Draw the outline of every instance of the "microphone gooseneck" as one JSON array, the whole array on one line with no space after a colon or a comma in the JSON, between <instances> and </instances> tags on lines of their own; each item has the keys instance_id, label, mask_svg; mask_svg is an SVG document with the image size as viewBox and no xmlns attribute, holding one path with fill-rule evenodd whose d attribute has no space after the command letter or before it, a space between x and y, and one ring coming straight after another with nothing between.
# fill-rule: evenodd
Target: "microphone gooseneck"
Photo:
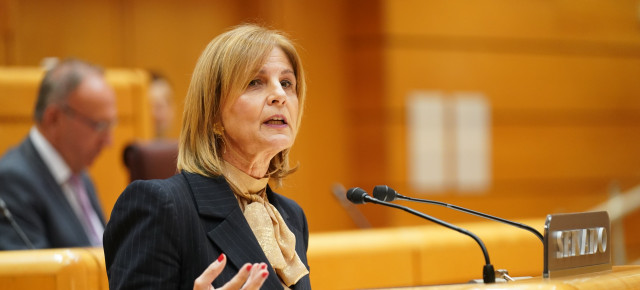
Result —
<instances>
[{"instance_id":1,"label":"microphone gooseneck","mask_svg":"<svg viewBox=\"0 0 640 290\"><path fill-rule=\"evenodd\" d=\"M400 209L428 220L466 235L470 237L476 241L480 247L483 253L485 261L485 264L483 268L483 281L486 283L495 283L495 273L494 268L491 264L488 252L484 244L479 237L465 229L453 225L446 222L430 216L407 207L391 203L376 199L368 195L366 191L358 187L355 187L348 190L346 194L348 200L355 204L363 204L369 202L395 208Z\"/></svg>"},{"instance_id":2,"label":"microphone gooseneck","mask_svg":"<svg viewBox=\"0 0 640 290\"><path fill-rule=\"evenodd\" d=\"M414 198L405 196L398 193L393 189L386 185L379 185L374 187L373 194L374 197L379 200L389 202L399 199L424 203L438 205L463 212L511 225L528 231L537 236L544 245L544 237L539 231L527 225L516 222L493 216L458 206L438 201Z\"/></svg>"},{"instance_id":3,"label":"microphone gooseneck","mask_svg":"<svg viewBox=\"0 0 640 290\"><path fill-rule=\"evenodd\" d=\"M32 243L28 238L26 235L15 221L4 200L0 198L0 211L4 217L8 220L14 230L22 240L27 246L27 247L31 249L35 249L34 245Z\"/></svg>"}]
</instances>

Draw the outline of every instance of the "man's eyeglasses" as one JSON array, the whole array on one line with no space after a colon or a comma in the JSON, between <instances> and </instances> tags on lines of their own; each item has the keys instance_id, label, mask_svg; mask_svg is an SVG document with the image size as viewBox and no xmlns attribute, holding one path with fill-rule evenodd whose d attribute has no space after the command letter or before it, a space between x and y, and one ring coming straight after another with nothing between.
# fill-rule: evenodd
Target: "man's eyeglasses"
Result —
<instances>
[{"instance_id":1,"label":"man's eyeglasses","mask_svg":"<svg viewBox=\"0 0 640 290\"><path fill-rule=\"evenodd\" d=\"M75 118L91 128L95 131L99 133L105 132L109 129L114 128L118 121L107 122L109 121L96 121L91 118L84 115L71 107L67 103L60 106L63 112L68 115Z\"/></svg>"}]
</instances>

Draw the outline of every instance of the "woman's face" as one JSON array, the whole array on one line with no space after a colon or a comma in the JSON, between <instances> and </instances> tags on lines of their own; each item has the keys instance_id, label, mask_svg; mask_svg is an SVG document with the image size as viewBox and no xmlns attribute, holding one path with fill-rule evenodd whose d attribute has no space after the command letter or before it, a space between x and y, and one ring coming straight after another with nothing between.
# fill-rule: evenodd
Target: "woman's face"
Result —
<instances>
[{"instance_id":1,"label":"woman's face","mask_svg":"<svg viewBox=\"0 0 640 290\"><path fill-rule=\"evenodd\" d=\"M269 160L279 152L292 146L297 132L298 100L296 89L296 77L290 61L280 48L274 48L258 72L243 93L238 97L223 105L222 112L222 120L227 147L244 159L249 161L259 158L265 158Z\"/></svg>"}]
</instances>

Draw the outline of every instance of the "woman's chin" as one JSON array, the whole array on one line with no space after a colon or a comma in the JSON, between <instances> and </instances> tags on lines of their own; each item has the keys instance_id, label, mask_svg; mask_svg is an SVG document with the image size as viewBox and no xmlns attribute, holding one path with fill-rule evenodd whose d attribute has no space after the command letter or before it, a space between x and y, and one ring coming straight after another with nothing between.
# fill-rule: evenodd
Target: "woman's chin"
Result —
<instances>
[{"instance_id":1,"label":"woman's chin","mask_svg":"<svg viewBox=\"0 0 640 290\"><path fill-rule=\"evenodd\" d=\"M270 140L269 144L270 150L270 151L279 152L280 152L291 147L292 143L293 143L291 139L287 139L285 140Z\"/></svg>"}]
</instances>

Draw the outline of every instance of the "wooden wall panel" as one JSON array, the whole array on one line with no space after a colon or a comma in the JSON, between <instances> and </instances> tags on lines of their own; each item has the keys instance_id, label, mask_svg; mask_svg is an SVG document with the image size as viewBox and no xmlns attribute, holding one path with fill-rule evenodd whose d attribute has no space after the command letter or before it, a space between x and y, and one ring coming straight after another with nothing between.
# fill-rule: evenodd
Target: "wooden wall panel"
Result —
<instances>
[{"instance_id":1,"label":"wooden wall panel","mask_svg":"<svg viewBox=\"0 0 640 290\"><path fill-rule=\"evenodd\" d=\"M449 1L384 1L381 9L385 20L378 46L383 49L385 90L383 104L385 118L381 138L388 140L385 149L377 153L385 156L385 182L406 194L421 195L408 186L407 164L411 156L407 156L406 97L415 90L442 91L445 95L457 92L480 92L486 96L491 112L491 186L483 192L466 193L450 188L424 196L508 217L540 217L550 213L585 210L606 199L610 188L616 184L628 189L640 181L640 160L638 130L640 126L640 86L636 79L640 72L640 39L638 35L637 1L562 1L550 2L528 1L487 1L472 3ZM419 219L402 213L379 209L388 215L387 224L392 225L421 223ZM470 217L426 206L415 206L446 220L461 221ZM627 235L627 246L637 244L632 235Z\"/></svg>"},{"instance_id":2,"label":"wooden wall panel","mask_svg":"<svg viewBox=\"0 0 640 290\"><path fill-rule=\"evenodd\" d=\"M401 127L389 138L394 145L390 152L392 161L400 163L389 174L396 179L406 177L404 164L408 157L401 155L406 147L404 127L405 118L403 110L406 102L406 96L414 90L441 90L447 93L459 91L476 91L485 94L492 107L495 177L517 175L521 178L537 178L536 174L559 178L575 175L605 176L610 177L626 172L631 175L635 162L640 157L637 153L629 156L640 143L633 133L640 125L640 103L635 96L640 94L640 85L629 76L640 75L640 62L634 59L628 60L617 59L593 61L587 58L578 64L574 58L563 62L560 57L527 59L526 55L519 58L523 64L537 62L538 69L509 67L494 64L503 63L501 56L480 56L458 53L452 55L425 50L422 54L394 50L388 68L391 82L387 107L393 117L388 121ZM520 75L522 70L538 72L539 77L514 77L507 81L501 81L514 75ZM460 56L464 65L454 66L456 56ZM480 58L487 58L492 61L480 62ZM635 67L627 66L628 62L636 63ZM526 161L537 159L535 165ZM547 168L552 162L556 167ZM599 173L590 175L595 170Z\"/></svg>"},{"instance_id":3,"label":"wooden wall panel","mask_svg":"<svg viewBox=\"0 0 640 290\"><path fill-rule=\"evenodd\" d=\"M492 121L492 179L490 189L468 196L450 189L435 194L438 199L508 217L540 217L546 213L586 209L606 199L609 185L619 183L623 189L638 183L639 139L635 136L640 123L640 86L636 80L640 72L640 43L636 1L566 0L554 2L493 0L474 2L431 0L384 1L342 0L300 3L294 0L186 1L99 1L86 4L69 0L55 2L0 0L8 17L0 21L3 37L0 41L0 64L34 66L47 56L77 56L107 67L146 68L163 71L174 84L176 113L172 136L179 135L182 104L198 54L215 35L234 25L252 20L288 32L300 45L309 80L309 96L301 131L292 153L292 161L301 163L299 171L290 177L279 191L297 200L305 208L313 232L355 227L331 193L331 185L336 181L348 187L359 186L369 191L377 184L389 184L405 194L414 194L407 184L406 95L413 90L438 90L448 93L463 91L481 92L489 99ZM375 206L359 206L376 227L424 223L417 218ZM466 221L474 218L428 207L416 207L453 221ZM122 122L136 122L140 108L133 105L130 117L123 117ZM103 159L115 163L122 148L116 147ZM120 164L112 163L118 170L115 177L123 180L126 173ZM138 133L117 130L119 140ZM99 168L93 174L111 176Z\"/></svg>"},{"instance_id":4,"label":"wooden wall panel","mask_svg":"<svg viewBox=\"0 0 640 290\"><path fill-rule=\"evenodd\" d=\"M73 1L55 2L41 0L29 1L6 0L13 2L15 15L11 18L13 30L12 59L7 63L13 65L25 65L32 66L39 65L43 57L57 57L61 58L76 57L91 61L104 66L114 66L123 65L124 41L121 34L123 30L119 2L105 0L86 2Z\"/></svg>"},{"instance_id":5,"label":"wooden wall panel","mask_svg":"<svg viewBox=\"0 0 640 290\"><path fill-rule=\"evenodd\" d=\"M423 0L410 0L408 1L384 1L382 9L385 13L386 24L383 30L389 35L434 35L471 38L479 36L484 37L527 39L590 40L607 40L638 43L637 33L637 0L623 0L614 2L603 0L593 0L589 1L567 0L549 2L530 0L519 1L499 0L487 0L470 3L459 1Z\"/></svg>"},{"instance_id":6,"label":"wooden wall panel","mask_svg":"<svg viewBox=\"0 0 640 290\"><path fill-rule=\"evenodd\" d=\"M209 42L217 35L232 26L241 23L240 5L234 1L210 1L194 0L180 1L162 0L160 1L123 1L122 6L125 27L122 33L125 39L126 49L125 57L127 66L154 70L166 75L173 86L174 92L174 122L169 135L175 138L179 136L184 97L191 79L191 74L199 56Z\"/></svg>"},{"instance_id":7,"label":"wooden wall panel","mask_svg":"<svg viewBox=\"0 0 640 290\"><path fill-rule=\"evenodd\" d=\"M557 49L552 56L538 52L527 54L512 52L507 53L497 50L482 52L468 51L463 48L447 50L427 43L417 44L409 44L398 41L389 46L387 57L387 67L393 71L387 71L389 94L398 94L413 89L437 89L448 92L454 91L488 91L492 107L498 114L511 113L518 118L527 117L519 113L541 112L557 119L558 115L566 119L573 118L572 112L596 113L621 112L640 109L640 100L635 97L640 91L640 87L635 80L634 76L640 73L640 55L626 58L613 56L615 50L608 51L612 56L566 53ZM403 108L405 100L404 95L387 99L387 105L392 109ZM565 112L570 115L563 116Z\"/></svg>"},{"instance_id":8,"label":"wooden wall panel","mask_svg":"<svg viewBox=\"0 0 640 290\"><path fill-rule=\"evenodd\" d=\"M346 145L348 149L348 158L345 165L349 168L350 181L346 187L360 187L369 191L376 185L386 178L386 172L389 161L385 153L388 144L382 129L385 123L388 111L384 107L386 80L385 80L384 36L385 17L382 7L384 1L355 0L346 2L348 15L345 28L347 34L345 40L347 59L345 71L349 84L345 93L346 102L345 112L348 124ZM387 214L375 207L357 206L359 210L365 213L369 221L374 225L386 225Z\"/></svg>"},{"instance_id":9,"label":"wooden wall panel","mask_svg":"<svg viewBox=\"0 0 640 290\"><path fill-rule=\"evenodd\" d=\"M9 11L9 5L8 0L0 0L0 65L7 65L8 52L7 48L10 40L11 31L9 25L9 17L11 13Z\"/></svg>"}]
</instances>

